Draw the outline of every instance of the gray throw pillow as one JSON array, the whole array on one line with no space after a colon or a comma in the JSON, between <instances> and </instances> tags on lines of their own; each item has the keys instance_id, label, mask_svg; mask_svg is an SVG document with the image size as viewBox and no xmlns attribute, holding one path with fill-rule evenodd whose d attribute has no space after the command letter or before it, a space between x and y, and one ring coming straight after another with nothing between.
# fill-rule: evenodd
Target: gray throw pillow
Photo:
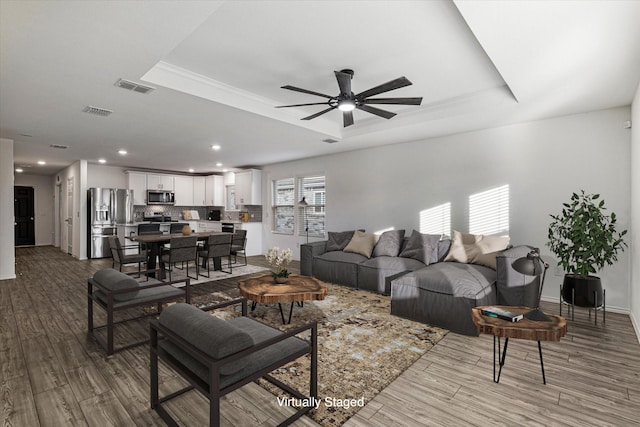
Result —
<instances>
[{"instance_id":1,"label":"gray throw pillow","mask_svg":"<svg viewBox=\"0 0 640 427\"><path fill-rule=\"evenodd\" d=\"M354 234L354 230L349 231L339 232L328 232L328 238L326 246L326 252L335 251L343 251L345 247L349 244Z\"/></svg>"},{"instance_id":2,"label":"gray throw pillow","mask_svg":"<svg viewBox=\"0 0 640 427\"><path fill-rule=\"evenodd\" d=\"M438 261L438 256L437 249L438 243L441 237L440 235L430 235L421 233L413 229L413 231L399 256L402 257L415 259L428 265Z\"/></svg>"},{"instance_id":3,"label":"gray throw pillow","mask_svg":"<svg viewBox=\"0 0 640 427\"><path fill-rule=\"evenodd\" d=\"M177 303L163 310L159 318L159 323L175 333L197 348L215 359L220 359L253 346L254 342L250 335L239 328L222 319L217 318L189 304L183 303ZM246 367L246 358L242 358L236 361L223 365L219 371L224 375L230 375Z\"/></svg>"},{"instance_id":4,"label":"gray throw pillow","mask_svg":"<svg viewBox=\"0 0 640 427\"><path fill-rule=\"evenodd\" d=\"M402 230L392 230L386 231L381 235L379 240L374 249L372 255L374 257L384 256L397 257L400 252L401 247L405 232L403 228Z\"/></svg>"},{"instance_id":5,"label":"gray throw pillow","mask_svg":"<svg viewBox=\"0 0 640 427\"><path fill-rule=\"evenodd\" d=\"M130 276L116 270L110 268L106 268L96 272L93 277L93 281L101 285L105 288L111 291L117 291L125 289L139 288L139 284L135 279ZM133 290L135 291L119 294L114 294L114 301L126 301L135 298L138 294L139 290Z\"/></svg>"}]
</instances>

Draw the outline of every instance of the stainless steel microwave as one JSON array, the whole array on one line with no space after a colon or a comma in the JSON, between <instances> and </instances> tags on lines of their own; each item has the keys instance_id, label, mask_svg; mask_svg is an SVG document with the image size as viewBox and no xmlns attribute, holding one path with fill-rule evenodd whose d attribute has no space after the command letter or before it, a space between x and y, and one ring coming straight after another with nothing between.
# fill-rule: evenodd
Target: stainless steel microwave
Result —
<instances>
[{"instance_id":1,"label":"stainless steel microwave","mask_svg":"<svg viewBox=\"0 0 640 427\"><path fill-rule=\"evenodd\" d=\"M170 191L158 190L147 190L147 204L150 205L156 204L157 205L174 205L175 201L175 196L174 192Z\"/></svg>"}]
</instances>

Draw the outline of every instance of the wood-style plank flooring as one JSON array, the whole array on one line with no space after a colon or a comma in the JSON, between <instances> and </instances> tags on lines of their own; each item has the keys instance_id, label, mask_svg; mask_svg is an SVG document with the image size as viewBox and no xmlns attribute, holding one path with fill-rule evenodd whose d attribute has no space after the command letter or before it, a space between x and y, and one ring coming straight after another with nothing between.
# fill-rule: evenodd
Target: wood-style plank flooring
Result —
<instances>
[{"instance_id":1,"label":"wood-style plank flooring","mask_svg":"<svg viewBox=\"0 0 640 427\"><path fill-rule=\"evenodd\" d=\"M348 422L349 426L430 425L530 425L623 426L640 425L640 347L628 316L608 312L606 324L595 326L587 317L587 310L577 309L575 321L569 321L569 334L558 343L543 343L547 385L542 384L536 342L511 340L499 385L492 382L492 340L490 336L470 337L450 333ZM17 279L0 282L0 425L7 426L159 426L165 425L149 406L148 347L142 346L109 356L86 333L86 279L99 269L110 265L110 260L79 261L52 247L16 249ZM255 384L250 384L224 398L221 406L223 426L274 426L291 412L278 407L272 395ZM196 392L190 392L172 402L168 407L183 426L199 426L208 424L208 402ZM162 366L162 392L177 390L183 383L167 366ZM127 340L148 333L145 322L118 329L117 340ZM557 304L544 304L546 310L557 314ZM317 425L305 417L294 425ZM263 257L250 257L250 264L263 264ZM235 288L238 278L231 278L222 283ZM206 285L194 288L199 295L208 292Z\"/></svg>"}]
</instances>

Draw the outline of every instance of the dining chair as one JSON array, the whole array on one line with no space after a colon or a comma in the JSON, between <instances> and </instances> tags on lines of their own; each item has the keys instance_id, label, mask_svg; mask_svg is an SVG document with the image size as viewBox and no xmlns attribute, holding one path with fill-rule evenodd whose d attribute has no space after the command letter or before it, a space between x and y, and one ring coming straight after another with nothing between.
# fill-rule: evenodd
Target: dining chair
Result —
<instances>
[{"instance_id":1,"label":"dining chair","mask_svg":"<svg viewBox=\"0 0 640 427\"><path fill-rule=\"evenodd\" d=\"M169 266L169 281L172 281L171 273L176 262L186 262L186 275L191 278L196 279L199 272L197 261L197 236L177 236L170 239L170 248L163 253L161 257L162 261ZM192 260L196 265L196 277L189 276L189 264Z\"/></svg>"},{"instance_id":2,"label":"dining chair","mask_svg":"<svg viewBox=\"0 0 640 427\"><path fill-rule=\"evenodd\" d=\"M241 265L247 266L246 249L246 242L247 230L240 229L235 231L233 235L231 249L231 253L234 257L234 264L238 264L237 259L238 253L242 252L242 255L244 259L244 264Z\"/></svg>"},{"instance_id":3,"label":"dining chair","mask_svg":"<svg viewBox=\"0 0 640 427\"><path fill-rule=\"evenodd\" d=\"M205 259L207 268L206 278L210 278L210 268L209 259L214 258L220 258L220 271L231 274L232 272L231 254L232 234L213 234L208 237L203 250L198 250L198 260L197 264L200 265L200 259ZM222 258L227 256L227 265L228 271L222 270ZM204 276L206 275L202 274L200 275Z\"/></svg>"},{"instance_id":4,"label":"dining chair","mask_svg":"<svg viewBox=\"0 0 640 427\"><path fill-rule=\"evenodd\" d=\"M147 261L147 254L144 252L139 252L140 248L139 245L130 245L122 246L118 237L116 236L109 236L108 241L112 256L112 268L115 268L115 264L119 264L119 271L122 271L122 265L138 263L138 277L140 276L141 268L141 264ZM134 254L126 254L126 249L130 248L137 248L138 252Z\"/></svg>"}]
</instances>

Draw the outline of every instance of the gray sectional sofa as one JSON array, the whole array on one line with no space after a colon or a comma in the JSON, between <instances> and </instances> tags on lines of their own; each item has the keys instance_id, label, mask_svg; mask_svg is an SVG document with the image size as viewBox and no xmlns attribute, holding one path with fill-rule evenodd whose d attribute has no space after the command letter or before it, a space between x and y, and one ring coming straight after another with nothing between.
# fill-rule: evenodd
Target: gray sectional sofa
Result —
<instances>
[{"instance_id":1,"label":"gray sectional sofa","mask_svg":"<svg viewBox=\"0 0 640 427\"><path fill-rule=\"evenodd\" d=\"M402 239L402 247L395 257L388 253L376 257L376 250L368 257L358 253L344 252L344 245L336 244L336 232L328 240L301 245L301 274L316 277L323 281L384 294L391 295L391 313L398 316L430 324L468 335L477 335L477 330L471 319L471 307L483 305L515 305L536 306L538 279L518 273L510 266L514 260L525 255L532 249L528 246L512 247L495 254L495 269L480 264L445 261L451 245L451 240L443 240L436 243L428 259L419 260L420 256L408 257L404 249L412 237ZM345 232L344 240L354 232Z\"/></svg>"}]
</instances>

